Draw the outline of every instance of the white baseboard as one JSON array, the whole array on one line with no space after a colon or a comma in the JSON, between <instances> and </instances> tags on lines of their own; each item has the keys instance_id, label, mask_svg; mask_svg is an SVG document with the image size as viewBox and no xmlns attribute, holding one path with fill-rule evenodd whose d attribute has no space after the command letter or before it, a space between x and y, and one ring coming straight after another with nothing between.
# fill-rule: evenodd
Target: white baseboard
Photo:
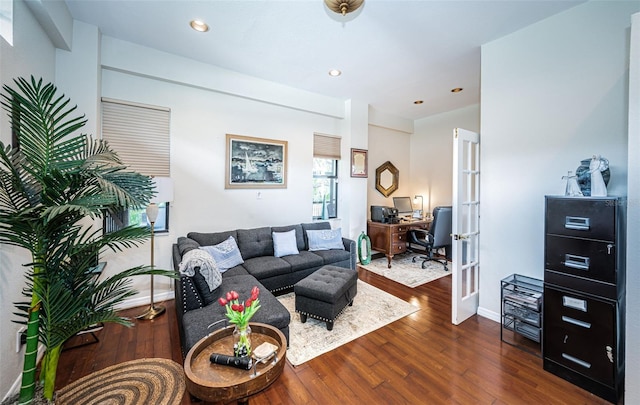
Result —
<instances>
[{"instance_id":1,"label":"white baseboard","mask_svg":"<svg viewBox=\"0 0 640 405\"><path fill-rule=\"evenodd\" d=\"M145 297L144 296L130 299L125 301L120 305L115 308L118 310L122 310L146 305L150 305L150 297ZM170 300L175 298L174 291L164 291L166 292L154 294L154 303Z\"/></svg>"},{"instance_id":2,"label":"white baseboard","mask_svg":"<svg viewBox=\"0 0 640 405\"><path fill-rule=\"evenodd\" d=\"M501 316L500 314L482 307L478 307L478 309L477 314L484 317L489 319L498 323L501 323Z\"/></svg>"}]
</instances>

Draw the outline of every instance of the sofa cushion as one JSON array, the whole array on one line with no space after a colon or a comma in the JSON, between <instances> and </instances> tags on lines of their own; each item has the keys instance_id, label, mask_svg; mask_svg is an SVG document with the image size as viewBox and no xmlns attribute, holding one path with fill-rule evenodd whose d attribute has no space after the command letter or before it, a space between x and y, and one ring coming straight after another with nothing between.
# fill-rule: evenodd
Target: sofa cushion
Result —
<instances>
[{"instance_id":1,"label":"sofa cushion","mask_svg":"<svg viewBox=\"0 0 640 405\"><path fill-rule=\"evenodd\" d=\"M290 264L293 272L294 272L311 268L316 268L322 266L324 262L323 258L313 252L306 251L302 250L296 255L286 256L281 258Z\"/></svg>"},{"instance_id":2,"label":"sofa cushion","mask_svg":"<svg viewBox=\"0 0 640 405\"><path fill-rule=\"evenodd\" d=\"M204 250L212 256L220 272L223 273L229 269L241 264L244 262L237 244L233 236L229 236L228 239L214 246L202 246L200 249Z\"/></svg>"},{"instance_id":3,"label":"sofa cushion","mask_svg":"<svg viewBox=\"0 0 640 405\"><path fill-rule=\"evenodd\" d=\"M181 258L186 253L191 250L198 249L200 246L200 244L194 240L187 237L179 237L177 241L179 251Z\"/></svg>"},{"instance_id":4,"label":"sofa cushion","mask_svg":"<svg viewBox=\"0 0 640 405\"><path fill-rule=\"evenodd\" d=\"M229 291L237 291L241 299L250 298L250 292L253 286L257 286L260 290L260 303L261 307L250 321L269 324L279 329L284 329L289 325L290 315L286 308L261 284L251 275L224 278L221 287L217 290L220 296ZM184 348L187 352L193 345L208 334L227 325L226 308L216 303L187 312L183 316L182 326L185 336ZM208 328L214 322L222 319L222 321Z\"/></svg>"},{"instance_id":5,"label":"sofa cushion","mask_svg":"<svg viewBox=\"0 0 640 405\"><path fill-rule=\"evenodd\" d=\"M272 232L273 243L274 247L274 257L280 257L292 255L295 255L299 253L297 246L296 235L296 231L297 230L293 229L285 232Z\"/></svg>"},{"instance_id":6,"label":"sofa cushion","mask_svg":"<svg viewBox=\"0 0 640 405\"><path fill-rule=\"evenodd\" d=\"M245 229L237 229L238 241L238 245L242 253L243 259L247 260L255 257L266 256L273 256L274 253L272 236L270 227L261 227L263 228Z\"/></svg>"},{"instance_id":7,"label":"sofa cushion","mask_svg":"<svg viewBox=\"0 0 640 405\"><path fill-rule=\"evenodd\" d=\"M308 245L308 250L313 251L337 249L344 250L344 246L342 241L341 228L336 229L322 230L307 230Z\"/></svg>"},{"instance_id":8,"label":"sofa cushion","mask_svg":"<svg viewBox=\"0 0 640 405\"><path fill-rule=\"evenodd\" d=\"M222 273L222 278L232 277L240 275L249 275L249 274L246 269L242 265L238 265Z\"/></svg>"},{"instance_id":9,"label":"sofa cushion","mask_svg":"<svg viewBox=\"0 0 640 405\"><path fill-rule=\"evenodd\" d=\"M236 230L230 231L211 233L188 232L187 237L197 242L201 246L211 246L216 245L228 239L229 236L233 236L237 241L237 235Z\"/></svg>"},{"instance_id":10,"label":"sofa cushion","mask_svg":"<svg viewBox=\"0 0 640 405\"><path fill-rule=\"evenodd\" d=\"M257 257L245 260L243 267L247 270L249 274L255 277L259 280L283 274L291 273L292 269L290 264L282 258L278 258L274 256L263 256L261 257Z\"/></svg>"},{"instance_id":11,"label":"sofa cushion","mask_svg":"<svg viewBox=\"0 0 640 405\"><path fill-rule=\"evenodd\" d=\"M273 227L271 228L272 232L286 232L291 230L295 230L296 234L296 246L299 251L306 250L304 231L301 224L296 224L296 225Z\"/></svg>"},{"instance_id":12,"label":"sofa cushion","mask_svg":"<svg viewBox=\"0 0 640 405\"><path fill-rule=\"evenodd\" d=\"M323 221L324 222L302 223L301 225L303 229L303 235L305 243L305 247L301 250L308 250L308 244L307 231L310 230L320 230L331 229L331 226L329 222Z\"/></svg>"},{"instance_id":13,"label":"sofa cushion","mask_svg":"<svg viewBox=\"0 0 640 405\"><path fill-rule=\"evenodd\" d=\"M314 251L313 253L323 258L323 262L325 265L332 264L344 261L350 261L350 252L345 250L323 250L321 251Z\"/></svg>"}]
</instances>

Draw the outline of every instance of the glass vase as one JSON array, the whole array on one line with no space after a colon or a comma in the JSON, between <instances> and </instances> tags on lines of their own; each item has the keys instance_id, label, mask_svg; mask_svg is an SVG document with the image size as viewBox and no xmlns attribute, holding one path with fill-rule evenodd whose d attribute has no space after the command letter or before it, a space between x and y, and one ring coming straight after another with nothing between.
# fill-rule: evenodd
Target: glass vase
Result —
<instances>
[{"instance_id":1,"label":"glass vase","mask_svg":"<svg viewBox=\"0 0 640 405\"><path fill-rule=\"evenodd\" d=\"M251 329L249 325L236 325L233 332L234 344L234 356L239 357L246 357L251 355Z\"/></svg>"}]
</instances>

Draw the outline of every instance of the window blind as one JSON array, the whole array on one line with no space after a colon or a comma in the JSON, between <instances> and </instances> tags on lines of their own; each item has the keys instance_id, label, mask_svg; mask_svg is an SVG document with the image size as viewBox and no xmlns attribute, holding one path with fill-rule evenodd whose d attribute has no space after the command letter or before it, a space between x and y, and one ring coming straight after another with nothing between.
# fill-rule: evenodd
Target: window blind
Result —
<instances>
[{"instance_id":1,"label":"window blind","mask_svg":"<svg viewBox=\"0 0 640 405\"><path fill-rule=\"evenodd\" d=\"M314 134L314 151L313 153L315 158L324 158L340 160L341 156L341 138L336 136L327 135L321 134Z\"/></svg>"},{"instance_id":2,"label":"window blind","mask_svg":"<svg viewBox=\"0 0 640 405\"><path fill-rule=\"evenodd\" d=\"M108 142L112 149L116 151L124 164L130 169L148 176L170 177L170 109L166 108L133 103L117 100L102 98L102 138Z\"/></svg>"}]
</instances>

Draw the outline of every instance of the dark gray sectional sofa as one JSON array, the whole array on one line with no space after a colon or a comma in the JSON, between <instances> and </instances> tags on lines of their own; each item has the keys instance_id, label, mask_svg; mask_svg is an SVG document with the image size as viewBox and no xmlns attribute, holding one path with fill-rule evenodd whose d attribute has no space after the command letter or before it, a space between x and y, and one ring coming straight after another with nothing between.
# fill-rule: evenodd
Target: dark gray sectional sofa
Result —
<instances>
[{"instance_id":1,"label":"dark gray sectional sofa","mask_svg":"<svg viewBox=\"0 0 640 405\"><path fill-rule=\"evenodd\" d=\"M221 285L211 292L204 278L197 270L192 278L181 274L175 281L175 302L182 349L184 357L195 343L213 331L227 326L225 308L219 305L217 299L233 289L238 292L242 301L250 296L250 291L253 286L260 288L260 308L251 321L269 324L281 330L288 340L290 316L288 312L273 295L288 290L296 283L323 266L329 264L356 270L356 245L353 240L342 238L343 249L310 251L306 231L330 229L329 222L315 222L277 227L266 227L210 233L189 232L186 237L180 237L173 247L173 265L177 273L184 254L190 250L203 246L211 246L219 244L231 236L236 240L244 263L223 272ZM300 253L281 257L275 257L272 232L285 232L295 229L297 247Z\"/></svg>"}]
</instances>

